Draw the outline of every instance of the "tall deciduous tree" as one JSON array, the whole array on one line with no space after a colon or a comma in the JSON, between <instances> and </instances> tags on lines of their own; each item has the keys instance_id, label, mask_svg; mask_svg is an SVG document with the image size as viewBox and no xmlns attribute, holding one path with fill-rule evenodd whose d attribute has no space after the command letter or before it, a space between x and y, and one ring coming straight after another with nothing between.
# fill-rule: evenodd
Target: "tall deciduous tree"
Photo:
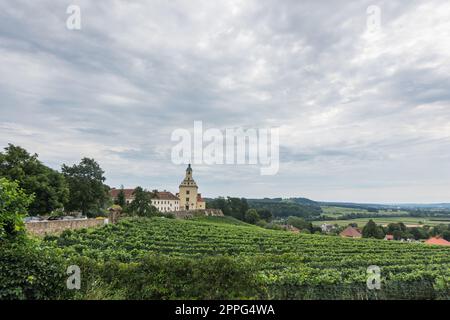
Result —
<instances>
[{"instance_id":1,"label":"tall deciduous tree","mask_svg":"<svg viewBox=\"0 0 450 320\"><path fill-rule=\"evenodd\" d=\"M37 154L31 155L24 148L10 144L5 149L4 153L0 153L0 176L8 179L12 181L17 181L18 185L28 194L34 194L34 199L29 208L30 215L47 214L55 210L63 207L68 200L69 190L66 182L62 174L46 166L39 161Z\"/></svg>"},{"instance_id":2,"label":"tall deciduous tree","mask_svg":"<svg viewBox=\"0 0 450 320\"><path fill-rule=\"evenodd\" d=\"M128 214L135 215L144 217L148 217L156 215L159 211L151 204L151 194L147 191L140 187L137 187L134 191L134 199L128 207Z\"/></svg>"},{"instance_id":3,"label":"tall deciduous tree","mask_svg":"<svg viewBox=\"0 0 450 320\"><path fill-rule=\"evenodd\" d=\"M70 191L69 201L66 207L69 211L80 211L84 214L90 215L98 213L106 204L108 200L108 189L104 184L105 179L103 171L98 163L93 159L83 158L79 164L70 167L66 165L62 165L62 171L68 183Z\"/></svg>"},{"instance_id":4,"label":"tall deciduous tree","mask_svg":"<svg viewBox=\"0 0 450 320\"><path fill-rule=\"evenodd\" d=\"M0 240L6 237L15 236L24 229L23 218L27 213L28 206L33 202L34 196L32 195L27 195L19 186L17 182L12 182L5 178L0 178Z\"/></svg>"},{"instance_id":5,"label":"tall deciduous tree","mask_svg":"<svg viewBox=\"0 0 450 320\"><path fill-rule=\"evenodd\" d=\"M363 229L362 234L364 238L375 238L380 239L384 237L385 236L384 232L382 228L376 225L376 224L373 220L369 220L367 224L365 225Z\"/></svg>"},{"instance_id":6,"label":"tall deciduous tree","mask_svg":"<svg viewBox=\"0 0 450 320\"><path fill-rule=\"evenodd\" d=\"M257 209L257 211L261 219L265 220L267 222L271 222L273 218L272 212L270 210L266 209L262 208L264 209Z\"/></svg>"},{"instance_id":7,"label":"tall deciduous tree","mask_svg":"<svg viewBox=\"0 0 450 320\"><path fill-rule=\"evenodd\" d=\"M226 198L220 197L207 202L207 208L221 209L224 215L229 215L240 220L244 220L245 214L249 208L246 198L238 198L228 197Z\"/></svg>"},{"instance_id":8,"label":"tall deciduous tree","mask_svg":"<svg viewBox=\"0 0 450 320\"><path fill-rule=\"evenodd\" d=\"M123 185L122 185L117 196L117 198L115 202L115 204L119 205L124 209L126 205L126 198Z\"/></svg>"},{"instance_id":9,"label":"tall deciduous tree","mask_svg":"<svg viewBox=\"0 0 450 320\"><path fill-rule=\"evenodd\" d=\"M256 209L248 209L245 214L245 221L251 224L256 224L260 219L260 218Z\"/></svg>"},{"instance_id":10,"label":"tall deciduous tree","mask_svg":"<svg viewBox=\"0 0 450 320\"><path fill-rule=\"evenodd\" d=\"M313 230L313 226L311 222L308 222L303 219L303 218L292 216L290 216L287 221L287 223L301 230L309 230L311 233Z\"/></svg>"}]
</instances>

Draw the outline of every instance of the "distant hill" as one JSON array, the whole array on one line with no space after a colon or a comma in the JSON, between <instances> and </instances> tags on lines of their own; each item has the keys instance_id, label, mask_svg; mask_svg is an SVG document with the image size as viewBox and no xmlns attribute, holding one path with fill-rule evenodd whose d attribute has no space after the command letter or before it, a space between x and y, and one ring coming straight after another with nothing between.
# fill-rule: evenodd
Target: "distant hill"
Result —
<instances>
[{"instance_id":1,"label":"distant hill","mask_svg":"<svg viewBox=\"0 0 450 320\"><path fill-rule=\"evenodd\" d=\"M290 198L286 199L278 198L265 198L261 199L246 199L250 207L258 209L267 209L271 211L274 217L281 217L296 216L300 217L309 218L316 216L320 216L322 212L320 205L316 202L309 199L303 198Z\"/></svg>"},{"instance_id":2,"label":"distant hill","mask_svg":"<svg viewBox=\"0 0 450 320\"><path fill-rule=\"evenodd\" d=\"M450 203L423 204L384 204L362 203L340 202L316 202L322 206L332 206L349 208L366 209L377 209L381 210L386 209L393 209L414 210L450 210Z\"/></svg>"},{"instance_id":3,"label":"distant hill","mask_svg":"<svg viewBox=\"0 0 450 320\"><path fill-rule=\"evenodd\" d=\"M334 202L316 201L302 197L294 197L290 198L254 198L246 199L249 206L256 209L266 209L271 211L274 217L283 218L291 216L296 216L305 218L315 220L323 213L322 207L337 207L364 210L368 211L368 213L375 212L379 210L390 210L394 211L401 210L406 210L410 212L410 215L423 215L424 211L428 214L447 214L450 210L450 203L424 204L387 204L365 203L341 202ZM206 198L207 203L211 203L214 199Z\"/></svg>"},{"instance_id":4,"label":"distant hill","mask_svg":"<svg viewBox=\"0 0 450 320\"><path fill-rule=\"evenodd\" d=\"M290 201L294 202L298 204L310 206L319 206L321 205L317 202L306 198L298 197L296 198L289 198L284 201Z\"/></svg>"}]
</instances>

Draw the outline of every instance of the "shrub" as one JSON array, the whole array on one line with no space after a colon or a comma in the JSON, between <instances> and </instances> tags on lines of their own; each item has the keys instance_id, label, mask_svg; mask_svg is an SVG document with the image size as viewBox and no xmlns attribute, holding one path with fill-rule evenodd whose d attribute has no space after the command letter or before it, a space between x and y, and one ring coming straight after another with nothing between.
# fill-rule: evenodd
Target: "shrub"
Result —
<instances>
[{"instance_id":1,"label":"shrub","mask_svg":"<svg viewBox=\"0 0 450 320\"><path fill-rule=\"evenodd\" d=\"M181 299L234 299L251 298L255 296L255 279L251 265L230 257L210 257L200 260L183 257L172 257L160 255L148 255L137 263L122 263L116 260L112 260L102 263L96 263L95 260L80 256L74 263L80 266L82 277L82 286L81 291L77 292L77 298L150 300Z\"/></svg>"},{"instance_id":2,"label":"shrub","mask_svg":"<svg viewBox=\"0 0 450 320\"><path fill-rule=\"evenodd\" d=\"M26 215L28 206L30 205L34 198L33 196L25 194L25 192L19 187L17 183L8 180L4 178L0 178L0 240L9 237L14 237L23 232L24 228L23 217Z\"/></svg>"},{"instance_id":3,"label":"shrub","mask_svg":"<svg viewBox=\"0 0 450 320\"><path fill-rule=\"evenodd\" d=\"M58 256L54 249L38 248L30 239L18 242L4 242L0 243L0 300L11 299L18 300L29 299L33 300L38 299L63 299L71 297L72 292L66 288L66 283L67 275L65 274L66 264L62 258Z\"/></svg>"}]
</instances>

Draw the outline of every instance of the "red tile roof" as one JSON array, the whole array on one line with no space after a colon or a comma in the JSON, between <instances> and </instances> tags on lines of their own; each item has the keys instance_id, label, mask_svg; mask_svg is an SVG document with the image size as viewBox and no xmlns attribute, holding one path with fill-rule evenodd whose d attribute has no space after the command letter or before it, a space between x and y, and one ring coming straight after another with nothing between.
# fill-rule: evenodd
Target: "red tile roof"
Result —
<instances>
[{"instance_id":1,"label":"red tile roof","mask_svg":"<svg viewBox=\"0 0 450 320\"><path fill-rule=\"evenodd\" d=\"M166 200L179 200L179 198L171 193L172 192L164 191L162 192L156 192L155 197L155 199Z\"/></svg>"},{"instance_id":2,"label":"red tile roof","mask_svg":"<svg viewBox=\"0 0 450 320\"><path fill-rule=\"evenodd\" d=\"M356 229L350 226L349 226L339 234L343 237L347 237L358 238L362 237L362 234Z\"/></svg>"},{"instance_id":3,"label":"red tile roof","mask_svg":"<svg viewBox=\"0 0 450 320\"><path fill-rule=\"evenodd\" d=\"M197 195L197 202L205 202L201 196L201 195L199 192Z\"/></svg>"},{"instance_id":4,"label":"red tile roof","mask_svg":"<svg viewBox=\"0 0 450 320\"><path fill-rule=\"evenodd\" d=\"M134 189L123 189L125 196L126 199L134 198L133 192L134 194ZM116 197L117 199L119 192L122 190L120 189L116 189L114 188L110 190L110 196L115 199Z\"/></svg>"},{"instance_id":5,"label":"red tile roof","mask_svg":"<svg viewBox=\"0 0 450 320\"><path fill-rule=\"evenodd\" d=\"M174 195L170 192L166 191L158 192L157 190L155 197L155 199L166 200L179 200L179 198ZM130 199L134 198L134 189L123 189L125 196L126 199ZM115 199L117 198L119 193L121 189L118 189L114 188L110 190L110 196Z\"/></svg>"},{"instance_id":6,"label":"red tile roof","mask_svg":"<svg viewBox=\"0 0 450 320\"><path fill-rule=\"evenodd\" d=\"M436 237L433 237L425 241L426 244L433 245L437 245L450 246L450 242L444 239Z\"/></svg>"}]
</instances>

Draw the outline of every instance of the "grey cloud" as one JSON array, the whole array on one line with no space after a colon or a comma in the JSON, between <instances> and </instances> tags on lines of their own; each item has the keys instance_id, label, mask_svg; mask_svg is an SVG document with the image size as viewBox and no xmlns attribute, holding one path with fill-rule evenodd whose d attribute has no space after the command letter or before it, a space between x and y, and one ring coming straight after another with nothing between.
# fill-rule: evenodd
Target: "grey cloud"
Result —
<instances>
[{"instance_id":1,"label":"grey cloud","mask_svg":"<svg viewBox=\"0 0 450 320\"><path fill-rule=\"evenodd\" d=\"M0 147L10 142L25 146L56 168L59 162L73 163L83 156L92 156L99 160L107 171L108 184L115 185L176 188L184 169L170 163L171 131L180 128L192 130L194 120L202 120L205 127L282 127L280 174L270 178L259 176L259 168L251 166L196 166L197 173L205 186L205 196L231 193L244 196L283 196L304 195L319 199L355 201L359 200L406 201L449 201L443 181L450 178L448 167L450 127L448 64L450 49L445 43L450 5L437 1L379 1L383 34L378 38L365 38L367 8L373 1L319 3L315 1L227 1L213 4L207 1L158 1L150 3L143 1L76 1L82 8L82 31L70 31L65 28L66 3L42 0L34 1L0 2ZM411 190L412 182L418 182L411 172L427 170L428 176L421 175L422 185Z\"/></svg>"}]
</instances>

